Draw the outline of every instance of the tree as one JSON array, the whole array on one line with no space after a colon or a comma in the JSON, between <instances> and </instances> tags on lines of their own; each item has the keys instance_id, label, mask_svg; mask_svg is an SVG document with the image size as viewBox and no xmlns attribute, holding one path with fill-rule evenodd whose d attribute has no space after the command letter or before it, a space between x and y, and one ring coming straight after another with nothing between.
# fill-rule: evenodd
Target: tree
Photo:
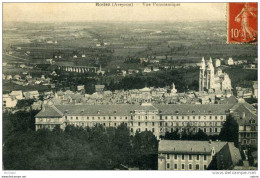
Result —
<instances>
[{"instance_id":1,"label":"tree","mask_svg":"<svg viewBox=\"0 0 260 178\"><path fill-rule=\"evenodd\" d=\"M164 139L169 140L180 140L180 133L179 135L178 130L175 131L170 133L168 132L165 133L165 135Z\"/></svg>"},{"instance_id":2,"label":"tree","mask_svg":"<svg viewBox=\"0 0 260 178\"><path fill-rule=\"evenodd\" d=\"M209 140L208 135L200 129L199 130L193 137L192 140L198 140L205 141Z\"/></svg>"},{"instance_id":3,"label":"tree","mask_svg":"<svg viewBox=\"0 0 260 178\"><path fill-rule=\"evenodd\" d=\"M233 118L230 114L227 118L219 135L219 139L222 141L234 142L235 146L238 147L238 124L234 118Z\"/></svg>"},{"instance_id":4,"label":"tree","mask_svg":"<svg viewBox=\"0 0 260 178\"><path fill-rule=\"evenodd\" d=\"M136 132L133 141L134 161L135 165L139 167L139 169L143 169L147 170L148 169L157 170L158 166L157 162L158 156L158 142L156 138L151 131L147 131L143 132L140 132L142 133Z\"/></svg>"}]
</instances>

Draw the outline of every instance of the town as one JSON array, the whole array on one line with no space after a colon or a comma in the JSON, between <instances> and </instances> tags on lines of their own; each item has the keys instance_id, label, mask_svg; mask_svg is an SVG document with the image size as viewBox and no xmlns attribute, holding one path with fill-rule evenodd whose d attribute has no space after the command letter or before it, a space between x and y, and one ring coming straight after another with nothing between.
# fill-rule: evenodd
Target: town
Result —
<instances>
[{"instance_id":1,"label":"town","mask_svg":"<svg viewBox=\"0 0 260 178\"><path fill-rule=\"evenodd\" d=\"M210 23L196 22L192 29L198 26L219 28L220 34L214 33L215 42L207 39L213 38L211 33L203 28L194 32L181 23L155 25L138 23L134 25L124 24L116 28L109 23L97 24L89 22L85 24L40 24L30 27L20 24L10 25L4 30L3 61L3 115L4 169L9 170L110 170L257 170L258 120L258 83L257 70L258 66L257 45L231 45L224 43L221 35L225 33L225 22ZM20 161L24 156L28 154L27 161ZM23 31L30 28L30 32ZM21 152L15 152L18 148ZM11 38L16 35L16 39Z\"/></svg>"}]
</instances>

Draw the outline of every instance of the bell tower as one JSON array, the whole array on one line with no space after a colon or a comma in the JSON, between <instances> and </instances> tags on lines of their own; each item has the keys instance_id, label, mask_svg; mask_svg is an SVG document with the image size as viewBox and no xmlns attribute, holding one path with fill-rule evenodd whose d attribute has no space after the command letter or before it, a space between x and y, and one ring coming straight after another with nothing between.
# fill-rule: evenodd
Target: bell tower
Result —
<instances>
[{"instance_id":1,"label":"bell tower","mask_svg":"<svg viewBox=\"0 0 260 178\"><path fill-rule=\"evenodd\" d=\"M211 56L207 66L206 82L206 88L207 90L215 88L214 87L214 68L213 66Z\"/></svg>"},{"instance_id":2,"label":"bell tower","mask_svg":"<svg viewBox=\"0 0 260 178\"><path fill-rule=\"evenodd\" d=\"M204 87L205 81L205 62L204 57L202 57L201 66L200 67L199 82L199 91L204 91L204 89L205 85Z\"/></svg>"}]
</instances>

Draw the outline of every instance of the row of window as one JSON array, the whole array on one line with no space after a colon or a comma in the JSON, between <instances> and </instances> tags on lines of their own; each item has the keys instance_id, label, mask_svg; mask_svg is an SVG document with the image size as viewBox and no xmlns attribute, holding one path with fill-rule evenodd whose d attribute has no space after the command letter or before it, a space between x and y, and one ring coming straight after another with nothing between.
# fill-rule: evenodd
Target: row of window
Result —
<instances>
[{"instance_id":1,"label":"row of window","mask_svg":"<svg viewBox=\"0 0 260 178\"><path fill-rule=\"evenodd\" d=\"M218 119L219 119L223 120L224 118L224 116L211 116L213 115L208 116L204 115L205 116L162 116L160 117L161 121L163 118L164 120L171 119L171 120L176 119L189 119L187 120L192 119L197 119L195 118L199 119L204 118L202 119L210 118L208 119L213 119L213 118L217 120Z\"/></svg>"},{"instance_id":2,"label":"row of window","mask_svg":"<svg viewBox=\"0 0 260 178\"><path fill-rule=\"evenodd\" d=\"M166 127L171 125L172 126L194 126L192 125L196 126L198 125L199 126L221 126L225 123L223 122L199 122L201 121L197 122L196 121L194 122L160 122L160 126L166 126Z\"/></svg>"},{"instance_id":3,"label":"row of window","mask_svg":"<svg viewBox=\"0 0 260 178\"><path fill-rule=\"evenodd\" d=\"M213 132L217 133L221 131L221 128L202 128L204 127L200 128L194 127L192 128L180 128L180 130L181 132L185 130L186 129L189 133L189 131L193 131L195 132L201 129L204 133L205 132L215 133ZM173 129L175 128L160 128L160 132L173 132L177 130L179 130L179 128Z\"/></svg>"},{"instance_id":4,"label":"row of window","mask_svg":"<svg viewBox=\"0 0 260 178\"><path fill-rule=\"evenodd\" d=\"M241 138L248 138L253 137L257 137L257 133L240 133Z\"/></svg>"},{"instance_id":5,"label":"row of window","mask_svg":"<svg viewBox=\"0 0 260 178\"><path fill-rule=\"evenodd\" d=\"M114 117L110 116L109 117L103 116L104 117L99 117L91 116L93 117L87 116L81 116L81 119L94 120L96 119L101 120L101 119L106 120L106 118L109 120L114 119L114 120L118 119L122 120L123 119L127 120L129 118L126 116L112 116ZM72 120L77 120L80 118L77 116L70 116L69 119ZM68 118L68 116L65 116L66 121Z\"/></svg>"},{"instance_id":6,"label":"row of window","mask_svg":"<svg viewBox=\"0 0 260 178\"><path fill-rule=\"evenodd\" d=\"M108 120L114 119L114 120L118 119L123 120L121 119L126 119L127 121L128 117L126 116L81 116L82 119L86 119L88 120L90 119L95 120L96 117L98 120L103 119L103 120L110 119ZM160 120L166 119L165 120L169 119L173 120L174 119L183 119L187 118L189 120L191 118L196 119L196 118L200 119L202 118L206 119L208 117L206 116L163 116L165 117L161 116L160 115ZM211 119L214 117L215 119L219 119L218 118L222 120L224 119L224 116L208 116L210 120ZM71 116L69 117L72 121L74 119L78 120L79 118L79 116ZM148 116L144 116L144 119L148 119L149 118ZM139 120L140 118L141 120L142 116L137 116ZM155 119L155 116L151 116L152 119ZM66 119L68 119L68 117L69 116L65 116Z\"/></svg>"},{"instance_id":7,"label":"row of window","mask_svg":"<svg viewBox=\"0 0 260 178\"><path fill-rule=\"evenodd\" d=\"M200 155L185 155L188 156L189 161L190 159L191 161L193 157L196 157L196 160L200 160ZM185 160L185 156L183 153L181 156L181 160ZM177 160L178 160L178 155L176 154L174 154L174 159ZM207 161L205 160L207 160L207 155L203 155L203 160ZM170 159L170 155L168 154L166 155L167 159Z\"/></svg>"},{"instance_id":8,"label":"row of window","mask_svg":"<svg viewBox=\"0 0 260 178\"><path fill-rule=\"evenodd\" d=\"M191 164L189 164L188 167L189 170L192 170L193 169L193 165ZM198 164L196 164L195 167L196 170L199 170L200 169L200 165ZM181 164L181 169L183 170L187 170L185 168L185 164ZM171 168L171 164L169 163L167 163L167 169L170 169ZM178 164L174 164L174 169L178 169ZM207 169L207 165L205 165L203 167L205 171Z\"/></svg>"}]
</instances>

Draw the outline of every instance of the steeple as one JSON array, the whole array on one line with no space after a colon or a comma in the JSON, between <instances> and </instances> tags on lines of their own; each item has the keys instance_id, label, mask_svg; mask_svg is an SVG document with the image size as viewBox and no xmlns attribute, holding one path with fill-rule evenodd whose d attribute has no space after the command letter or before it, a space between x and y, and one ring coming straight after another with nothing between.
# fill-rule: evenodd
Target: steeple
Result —
<instances>
[{"instance_id":1,"label":"steeple","mask_svg":"<svg viewBox=\"0 0 260 178\"><path fill-rule=\"evenodd\" d=\"M205 69L205 62L204 57L202 57L201 64L200 70L201 69Z\"/></svg>"},{"instance_id":2,"label":"steeple","mask_svg":"<svg viewBox=\"0 0 260 178\"><path fill-rule=\"evenodd\" d=\"M214 70L214 67L212 63L212 59L211 56L208 62L207 69L208 70Z\"/></svg>"}]
</instances>

